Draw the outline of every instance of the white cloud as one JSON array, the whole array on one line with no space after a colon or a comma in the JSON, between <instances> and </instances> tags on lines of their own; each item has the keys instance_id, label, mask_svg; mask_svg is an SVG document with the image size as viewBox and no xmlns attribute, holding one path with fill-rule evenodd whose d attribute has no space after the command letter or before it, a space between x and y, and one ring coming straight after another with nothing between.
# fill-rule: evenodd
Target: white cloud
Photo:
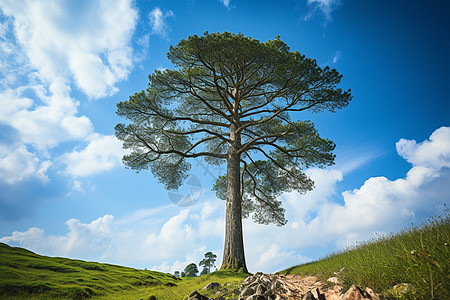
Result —
<instances>
[{"instance_id":1,"label":"white cloud","mask_svg":"<svg viewBox=\"0 0 450 300\"><path fill-rule=\"evenodd\" d=\"M109 170L116 166L121 164L121 160L126 151L122 148L122 144L115 136L107 135L94 134L86 148L79 151L75 150L72 152L64 154L60 159L63 163L67 165L65 172L73 176L87 176Z\"/></svg>"},{"instance_id":2,"label":"white cloud","mask_svg":"<svg viewBox=\"0 0 450 300\"><path fill-rule=\"evenodd\" d=\"M3 169L11 174L4 176L10 178L6 182L16 182L34 176L47 182L48 178L45 172L50 164L48 151L63 142L82 139L93 133L93 126L90 120L84 116L77 116L78 101L76 101L69 96L70 90L61 80L57 80L50 85L48 93L44 86L38 84L11 89L7 88L0 92L0 105L2 109L0 113L0 122L15 129L17 135L15 144L3 149L0 154L5 159L11 162L20 153L22 158L20 163L10 163L8 169L4 160ZM40 100L41 104L31 97L31 95ZM29 167L24 172L25 163ZM23 174L18 177L14 174Z\"/></svg>"},{"instance_id":3,"label":"white cloud","mask_svg":"<svg viewBox=\"0 0 450 300\"><path fill-rule=\"evenodd\" d=\"M295 264L305 263L311 261L311 259L297 255L295 250L285 251L281 249L280 245L274 243L269 246L265 252L259 254L257 263L252 266L255 270L269 270L269 272L273 272L280 271L287 268L292 266L295 262Z\"/></svg>"},{"instance_id":4,"label":"white cloud","mask_svg":"<svg viewBox=\"0 0 450 300\"><path fill-rule=\"evenodd\" d=\"M219 0L222 4L228 8L229 8L230 2L230 0Z\"/></svg>"},{"instance_id":5,"label":"white cloud","mask_svg":"<svg viewBox=\"0 0 450 300\"><path fill-rule=\"evenodd\" d=\"M13 232L11 236L0 238L0 242L21 246L41 254L63 256L80 259L101 261L145 268L151 266L161 271L169 269L176 268L181 271L188 262L199 262L207 250L206 246L197 238L195 225L191 225L191 215L189 210L182 210L173 216L166 218L167 213L158 209L157 211L140 211L133 217L127 217L121 220L116 220L112 215L106 215L88 223L83 223L76 219L67 220L66 224L68 231L66 235L50 235L38 228L31 228L24 232ZM170 214L179 209L175 206L171 206ZM157 223L152 226L148 227L149 223Z\"/></svg>"},{"instance_id":6,"label":"white cloud","mask_svg":"<svg viewBox=\"0 0 450 300\"><path fill-rule=\"evenodd\" d=\"M112 94L116 91L115 83L126 78L132 65L132 52L129 46L137 19L137 13L130 0L109 1L105 0L91 1L77 1L76 4L70 1L61 1L49 3L43 0L28 0L19 2L15 1L4 1L0 4L0 8L5 15L12 16L17 40L27 56L32 66L37 69L39 78L45 82L52 82L62 77L67 81L72 76L79 88L92 98L97 98Z\"/></svg>"},{"instance_id":7,"label":"white cloud","mask_svg":"<svg viewBox=\"0 0 450 300\"><path fill-rule=\"evenodd\" d=\"M332 63L334 64L338 62L340 60L342 52L340 51L336 51L335 56L333 58Z\"/></svg>"},{"instance_id":8,"label":"white cloud","mask_svg":"<svg viewBox=\"0 0 450 300\"><path fill-rule=\"evenodd\" d=\"M400 139L400 141L396 143L397 152L404 158L415 166L420 166L429 168L436 170L445 167L450 168L450 127L441 127L434 132L430 137L430 139L418 144L413 140Z\"/></svg>"},{"instance_id":9,"label":"white cloud","mask_svg":"<svg viewBox=\"0 0 450 300\"><path fill-rule=\"evenodd\" d=\"M46 90L42 85L38 85L23 87L16 89L7 89L0 93L0 103L5 109L0 114L0 121L9 125L16 129L20 134L22 142L26 144L31 144L40 149L46 149L55 147L62 142L79 139L82 139L93 132L93 126L90 120L84 116L80 117L76 116L79 103L69 96L70 88L59 79L54 81L49 88L49 96ZM36 106L36 102L30 98L24 97L24 93L32 91L44 104Z\"/></svg>"},{"instance_id":10,"label":"white cloud","mask_svg":"<svg viewBox=\"0 0 450 300\"><path fill-rule=\"evenodd\" d=\"M155 7L149 14L149 18L151 27L152 29L152 33L155 34L159 35L162 39L168 39L168 32L170 31L170 27L167 24L165 20L169 17L171 17L175 14L170 10L163 12L159 7Z\"/></svg>"},{"instance_id":11,"label":"white cloud","mask_svg":"<svg viewBox=\"0 0 450 300\"><path fill-rule=\"evenodd\" d=\"M332 11L338 7L341 3L341 1L339 0L308 0L307 3L309 7L310 5L310 10L306 16L303 19L308 20L314 16L317 12L318 11L322 12L326 19L326 22L331 21L331 15Z\"/></svg>"},{"instance_id":12,"label":"white cloud","mask_svg":"<svg viewBox=\"0 0 450 300\"><path fill-rule=\"evenodd\" d=\"M2 238L1 237L0 242L18 244L24 247L40 253L44 253L52 255L58 255L74 257L82 257L86 259L91 259L102 260L106 258L111 254L109 251L112 247L112 242L115 238L113 229L114 219L112 215L106 215L95 220L88 224L82 223L78 220L72 218L65 223L69 231L67 235L57 236L48 235L41 229L33 227L24 232L13 232L11 236Z\"/></svg>"},{"instance_id":13,"label":"white cloud","mask_svg":"<svg viewBox=\"0 0 450 300\"><path fill-rule=\"evenodd\" d=\"M321 169L314 169L308 170L308 174L316 183L316 189L303 196L293 193L285 195L284 202L290 222L287 226L288 230L284 231L275 228L271 230L274 238L278 235L282 247L305 247L320 243L324 245L331 242L335 243L339 247L351 244L358 240L367 239L373 232L386 233L399 230L405 223L407 219L413 217L418 212L436 213L443 204L449 202L445 194L432 192L436 189L436 183L442 186L450 184L450 148L448 144L450 140L450 127L442 127L434 132L428 141L418 144L413 141L401 140L396 144L400 155L409 160L414 164L405 177L392 181L384 177L371 177L360 188L343 192L341 203L336 195L336 184L343 179L343 173L336 169L325 170ZM292 236L298 236L296 240L292 241ZM321 240L316 240L319 235Z\"/></svg>"},{"instance_id":14,"label":"white cloud","mask_svg":"<svg viewBox=\"0 0 450 300\"><path fill-rule=\"evenodd\" d=\"M27 179L31 177L36 177L44 182L48 182L49 179L46 174L47 169L51 166L51 162L47 160L41 161L37 158L35 154L29 152L26 148L22 146L12 151L5 153L0 152L0 180L1 180L9 184L13 184Z\"/></svg>"},{"instance_id":15,"label":"white cloud","mask_svg":"<svg viewBox=\"0 0 450 300\"><path fill-rule=\"evenodd\" d=\"M98 98L110 95L117 91L116 83L127 78L133 64L131 40L137 20L137 12L131 0L84 0L75 2L66 0L50 3L44 0L27 0L23 1L0 1L0 13L5 17L0 25L0 77L3 88L0 94L0 122L14 128L18 133L20 142L14 146L21 151L8 153L3 151L1 155L9 160L26 150L29 170L37 170L27 172L20 178L35 176L46 179L45 168L50 163L42 158L49 159L51 155L50 150L65 142L93 140L96 136L92 122L87 117L78 115L79 101L71 97L72 87L75 85L90 98ZM110 169L112 164L118 164L110 150L99 158L101 162L95 161L99 171ZM21 171L18 166L9 170L13 176ZM72 171L81 173L78 168ZM83 152L84 157L90 153Z\"/></svg>"}]
</instances>

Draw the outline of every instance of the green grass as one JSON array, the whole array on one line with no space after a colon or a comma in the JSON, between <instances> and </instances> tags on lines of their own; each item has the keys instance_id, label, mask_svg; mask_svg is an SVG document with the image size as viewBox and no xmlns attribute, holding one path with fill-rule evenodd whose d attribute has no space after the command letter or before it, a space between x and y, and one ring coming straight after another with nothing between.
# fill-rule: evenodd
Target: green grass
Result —
<instances>
[{"instance_id":1,"label":"green grass","mask_svg":"<svg viewBox=\"0 0 450 300\"><path fill-rule=\"evenodd\" d=\"M182 299L195 289L200 289L210 282L215 281L222 284L226 282L230 284L241 281L248 275L232 272L217 272L196 278L177 278L172 275L153 271L141 270L113 265L69 259L42 256L21 248L13 247L0 243L0 299L83 299L87 298L100 299L148 299L152 294L158 299Z\"/></svg>"},{"instance_id":2,"label":"green grass","mask_svg":"<svg viewBox=\"0 0 450 300\"><path fill-rule=\"evenodd\" d=\"M450 249L450 220L448 210L444 216L432 218L420 226L416 226L395 235L390 235L371 240L331 255L321 260L302 265L296 266L280 272L284 274L290 274L315 275L324 280L335 275L334 272L344 269L338 276L343 282L344 287L354 284L361 287L371 287L377 292L396 299L450 299L450 277L449 273ZM410 288L402 292L392 287L402 283L407 283Z\"/></svg>"},{"instance_id":3,"label":"green grass","mask_svg":"<svg viewBox=\"0 0 450 300\"><path fill-rule=\"evenodd\" d=\"M240 272L220 271L194 278L177 278L172 275L153 271L141 270L113 265L62 258L55 258L38 255L25 249L13 247L0 243L0 299L83 299L87 298L98 299L148 299L153 295L158 299L184 299L192 290L199 290L211 282L227 283L231 292L248 274ZM288 274L315 275L324 280L333 276L335 271L344 270L338 275L344 286L348 287L353 284L363 287L371 287L377 292L393 298L404 299L449 299L450 291L449 263L450 259L450 220L448 210L446 215L428 220L421 227L415 226L396 235L383 236L336 253L318 261L290 268L279 273ZM396 284L406 284L410 287L405 294L393 289ZM201 292L207 296L216 297L213 293Z\"/></svg>"},{"instance_id":4,"label":"green grass","mask_svg":"<svg viewBox=\"0 0 450 300\"><path fill-rule=\"evenodd\" d=\"M198 290L202 295L214 298L219 297L214 294L215 291L209 292L199 290L211 282L219 282L222 286L226 283L229 291L231 291L239 286L240 282L246 278L249 274L240 272L224 271L218 271L200 277L184 278L177 282L177 286L173 287L149 287L134 291L128 291L124 293L107 295L98 298L103 299L118 299L125 300L148 299L152 295L158 299L185 299L194 290ZM226 296L227 300L230 296Z\"/></svg>"}]
</instances>

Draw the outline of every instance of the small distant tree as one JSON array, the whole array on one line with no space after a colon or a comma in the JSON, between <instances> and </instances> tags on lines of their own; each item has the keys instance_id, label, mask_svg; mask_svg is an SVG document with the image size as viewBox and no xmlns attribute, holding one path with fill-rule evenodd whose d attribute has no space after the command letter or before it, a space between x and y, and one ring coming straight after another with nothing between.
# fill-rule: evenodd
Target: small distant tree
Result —
<instances>
[{"instance_id":1,"label":"small distant tree","mask_svg":"<svg viewBox=\"0 0 450 300\"><path fill-rule=\"evenodd\" d=\"M197 276L199 271L198 270L197 265L194 263L190 263L192 264L187 265L184 270L183 273L186 275L183 277L195 277Z\"/></svg>"},{"instance_id":2,"label":"small distant tree","mask_svg":"<svg viewBox=\"0 0 450 300\"><path fill-rule=\"evenodd\" d=\"M186 274L183 270L180 275L182 277L186 277Z\"/></svg>"},{"instance_id":3,"label":"small distant tree","mask_svg":"<svg viewBox=\"0 0 450 300\"><path fill-rule=\"evenodd\" d=\"M201 272L200 271L200 276L208 274L208 269L205 267L204 266Z\"/></svg>"},{"instance_id":4,"label":"small distant tree","mask_svg":"<svg viewBox=\"0 0 450 300\"><path fill-rule=\"evenodd\" d=\"M179 271L175 271L174 274L176 277L180 277L181 275Z\"/></svg>"},{"instance_id":5,"label":"small distant tree","mask_svg":"<svg viewBox=\"0 0 450 300\"><path fill-rule=\"evenodd\" d=\"M215 268L215 263L217 256L211 252L208 252L204 254L204 258L205 257L199 264L199 266L203 266L203 271L202 269L201 275L203 275L211 272L211 267L214 266Z\"/></svg>"}]
</instances>

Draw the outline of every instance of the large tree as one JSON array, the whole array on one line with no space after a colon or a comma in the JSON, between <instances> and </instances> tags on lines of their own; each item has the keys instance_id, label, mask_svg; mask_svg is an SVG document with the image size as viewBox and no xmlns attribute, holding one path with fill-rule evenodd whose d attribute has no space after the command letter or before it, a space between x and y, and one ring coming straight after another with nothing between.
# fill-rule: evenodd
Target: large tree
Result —
<instances>
[{"instance_id":1,"label":"large tree","mask_svg":"<svg viewBox=\"0 0 450 300\"><path fill-rule=\"evenodd\" d=\"M121 124L116 125L116 135L131 152L122 159L126 166L137 171L150 169L154 176L169 189L177 189L187 177L191 166L190 159L201 158L211 165L227 164L227 173L217 179L213 187L218 197L226 201L226 222L224 251L221 269L242 269L247 272L244 254L242 223L242 218L252 216L255 222L264 224L273 223L282 226L287 222L278 196L283 192L296 191L303 193L313 188L314 182L304 174L303 170L311 166L322 167L333 164L335 144L331 140L321 138L311 122L295 120L304 112L334 111L347 105L352 98L350 90L344 91L337 87L342 77L335 69L319 67L315 60L290 49L279 37L264 43L239 34L206 32L203 36L192 36L169 48L168 57L174 68L156 72L150 75L148 88L131 96L128 101L118 103L117 114L130 120L129 125Z\"/></svg>"}]
</instances>

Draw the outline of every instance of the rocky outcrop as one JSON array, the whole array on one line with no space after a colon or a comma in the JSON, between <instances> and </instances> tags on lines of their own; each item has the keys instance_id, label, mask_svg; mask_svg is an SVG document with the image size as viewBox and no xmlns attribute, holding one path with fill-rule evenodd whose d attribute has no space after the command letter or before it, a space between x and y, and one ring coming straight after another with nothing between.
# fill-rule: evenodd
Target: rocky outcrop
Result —
<instances>
[{"instance_id":1,"label":"rocky outcrop","mask_svg":"<svg viewBox=\"0 0 450 300\"><path fill-rule=\"evenodd\" d=\"M257 273L248 277L236 288L230 291L226 288L222 288L219 283L210 283L202 289L206 292L215 293L216 298L209 298L195 291L189 295L188 300L220 300L224 299L247 300L289 300L293 299L306 300L381 300L380 296L375 293L369 288L361 289L353 284L347 291L341 286L329 280L327 283L317 280L315 276L281 275Z\"/></svg>"}]
</instances>

